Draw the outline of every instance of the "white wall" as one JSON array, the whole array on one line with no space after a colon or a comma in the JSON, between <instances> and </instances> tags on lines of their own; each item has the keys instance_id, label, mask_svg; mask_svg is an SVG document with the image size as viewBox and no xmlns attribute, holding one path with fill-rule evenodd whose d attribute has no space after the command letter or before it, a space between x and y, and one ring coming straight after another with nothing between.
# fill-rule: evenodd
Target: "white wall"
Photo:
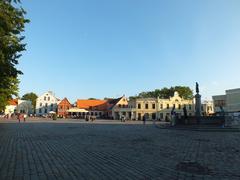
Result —
<instances>
[{"instance_id":1,"label":"white wall","mask_svg":"<svg viewBox=\"0 0 240 180\"><path fill-rule=\"evenodd\" d=\"M57 106L58 100L53 93L54 92L49 91L45 93L37 98L36 103L36 115L45 115L49 113L51 111L52 111L56 112L57 110Z\"/></svg>"}]
</instances>

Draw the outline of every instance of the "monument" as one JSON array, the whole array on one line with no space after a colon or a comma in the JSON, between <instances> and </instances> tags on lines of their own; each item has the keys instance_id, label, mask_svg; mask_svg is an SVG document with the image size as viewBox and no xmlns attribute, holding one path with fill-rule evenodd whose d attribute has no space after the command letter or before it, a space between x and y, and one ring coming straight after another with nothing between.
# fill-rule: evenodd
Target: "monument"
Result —
<instances>
[{"instance_id":1,"label":"monument","mask_svg":"<svg viewBox=\"0 0 240 180\"><path fill-rule=\"evenodd\" d=\"M201 95L199 93L199 85L196 81L196 88L195 103L195 115L197 119L197 123L199 124L201 115Z\"/></svg>"}]
</instances>

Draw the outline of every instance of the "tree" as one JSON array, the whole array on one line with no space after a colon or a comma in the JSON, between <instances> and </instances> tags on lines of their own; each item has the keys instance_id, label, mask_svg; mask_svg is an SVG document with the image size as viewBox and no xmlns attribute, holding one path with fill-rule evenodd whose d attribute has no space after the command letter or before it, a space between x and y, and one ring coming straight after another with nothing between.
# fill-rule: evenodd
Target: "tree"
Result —
<instances>
[{"instance_id":1,"label":"tree","mask_svg":"<svg viewBox=\"0 0 240 180\"><path fill-rule=\"evenodd\" d=\"M21 99L23 100L27 100L31 101L34 108L35 110L36 106L36 100L38 97L35 93L31 92L32 93L27 93L23 95Z\"/></svg>"},{"instance_id":2,"label":"tree","mask_svg":"<svg viewBox=\"0 0 240 180\"><path fill-rule=\"evenodd\" d=\"M5 82L8 83L8 87L7 89L1 86L0 87L0 112L3 111L8 103L8 101L12 98L12 94L13 95L17 96L19 80L16 78L9 77L4 79Z\"/></svg>"},{"instance_id":3,"label":"tree","mask_svg":"<svg viewBox=\"0 0 240 180\"><path fill-rule=\"evenodd\" d=\"M193 97L193 92L189 87L183 86L175 86L174 89L174 91L177 91L181 97L183 97L185 99L192 99Z\"/></svg>"},{"instance_id":4,"label":"tree","mask_svg":"<svg viewBox=\"0 0 240 180\"><path fill-rule=\"evenodd\" d=\"M140 95L131 97L131 99L138 98L157 98L157 97L161 98L166 99L173 96L175 91L177 91L182 98L187 99L192 99L193 97L193 92L189 87L185 86L174 86L176 87L171 87L169 88L165 87L161 89L157 89L153 91L143 92L142 92L138 94Z\"/></svg>"},{"instance_id":5,"label":"tree","mask_svg":"<svg viewBox=\"0 0 240 180\"><path fill-rule=\"evenodd\" d=\"M88 98L88 100L98 100L95 98Z\"/></svg>"},{"instance_id":6,"label":"tree","mask_svg":"<svg viewBox=\"0 0 240 180\"><path fill-rule=\"evenodd\" d=\"M0 111L4 109L7 104L7 102L11 99L13 95L17 96L18 92L18 83L19 85L18 75L22 74L22 72L16 68L18 61L21 56L21 52L25 50L26 44L23 43L24 37L20 34L24 31L25 25L30 20L23 18L26 13L22 7L17 7L21 0L1 0L0 3Z\"/></svg>"}]
</instances>

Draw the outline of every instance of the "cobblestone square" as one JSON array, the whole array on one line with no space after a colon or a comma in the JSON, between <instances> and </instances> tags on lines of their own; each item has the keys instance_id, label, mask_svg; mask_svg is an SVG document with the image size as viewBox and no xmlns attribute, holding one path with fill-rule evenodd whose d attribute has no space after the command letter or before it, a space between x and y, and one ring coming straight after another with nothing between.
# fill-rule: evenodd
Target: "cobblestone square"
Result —
<instances>
[{"instance_id":1,"label":"cobblestone square","mask_svg":"<svg viewBox=\"0 0 240 180\"><path fill-rule=\"evenodd\" d=\"M99 120L95 122L88 122L73 120L37 120L18 123L14 120L0 120L0 179L15 180L20 179L25 180L50 179L48 180L61 179L126 179L211 179L240 179L240 133L236 132L201 132L193 131L161 129L156 127L151 123L144 126L139 122L128 122L124 123L118 122Z\"/></svg>"}]
</instances>

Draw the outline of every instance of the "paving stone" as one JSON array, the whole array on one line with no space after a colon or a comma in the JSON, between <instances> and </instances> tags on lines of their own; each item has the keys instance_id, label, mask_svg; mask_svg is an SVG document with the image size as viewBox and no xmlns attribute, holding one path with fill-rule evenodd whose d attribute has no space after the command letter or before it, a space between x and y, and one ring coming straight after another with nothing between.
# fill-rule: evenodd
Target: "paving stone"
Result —
<instances>
[{"instance_id":1,"label":"paving stone","mask_svg":"<svg viewBox=\"0 0 240 180\"><path fill-rule=\"evenodd\" d=\"M198 180L219 179L240 179L240 172L238 167L240 167L240 133L236 132L202 132L181 130L163 129L157 128L149 122L145 127L139 122L128 122L124 123L102 120L90 123L76 120L58 120L54 122L47 120L40 119L18 124L15 120L9 121L0 120L0 179L12 180L19 179L29 180L42 179L47 179L51 180L58 179L132 179L194 179Z\"/></svg>"}]
</instances>

